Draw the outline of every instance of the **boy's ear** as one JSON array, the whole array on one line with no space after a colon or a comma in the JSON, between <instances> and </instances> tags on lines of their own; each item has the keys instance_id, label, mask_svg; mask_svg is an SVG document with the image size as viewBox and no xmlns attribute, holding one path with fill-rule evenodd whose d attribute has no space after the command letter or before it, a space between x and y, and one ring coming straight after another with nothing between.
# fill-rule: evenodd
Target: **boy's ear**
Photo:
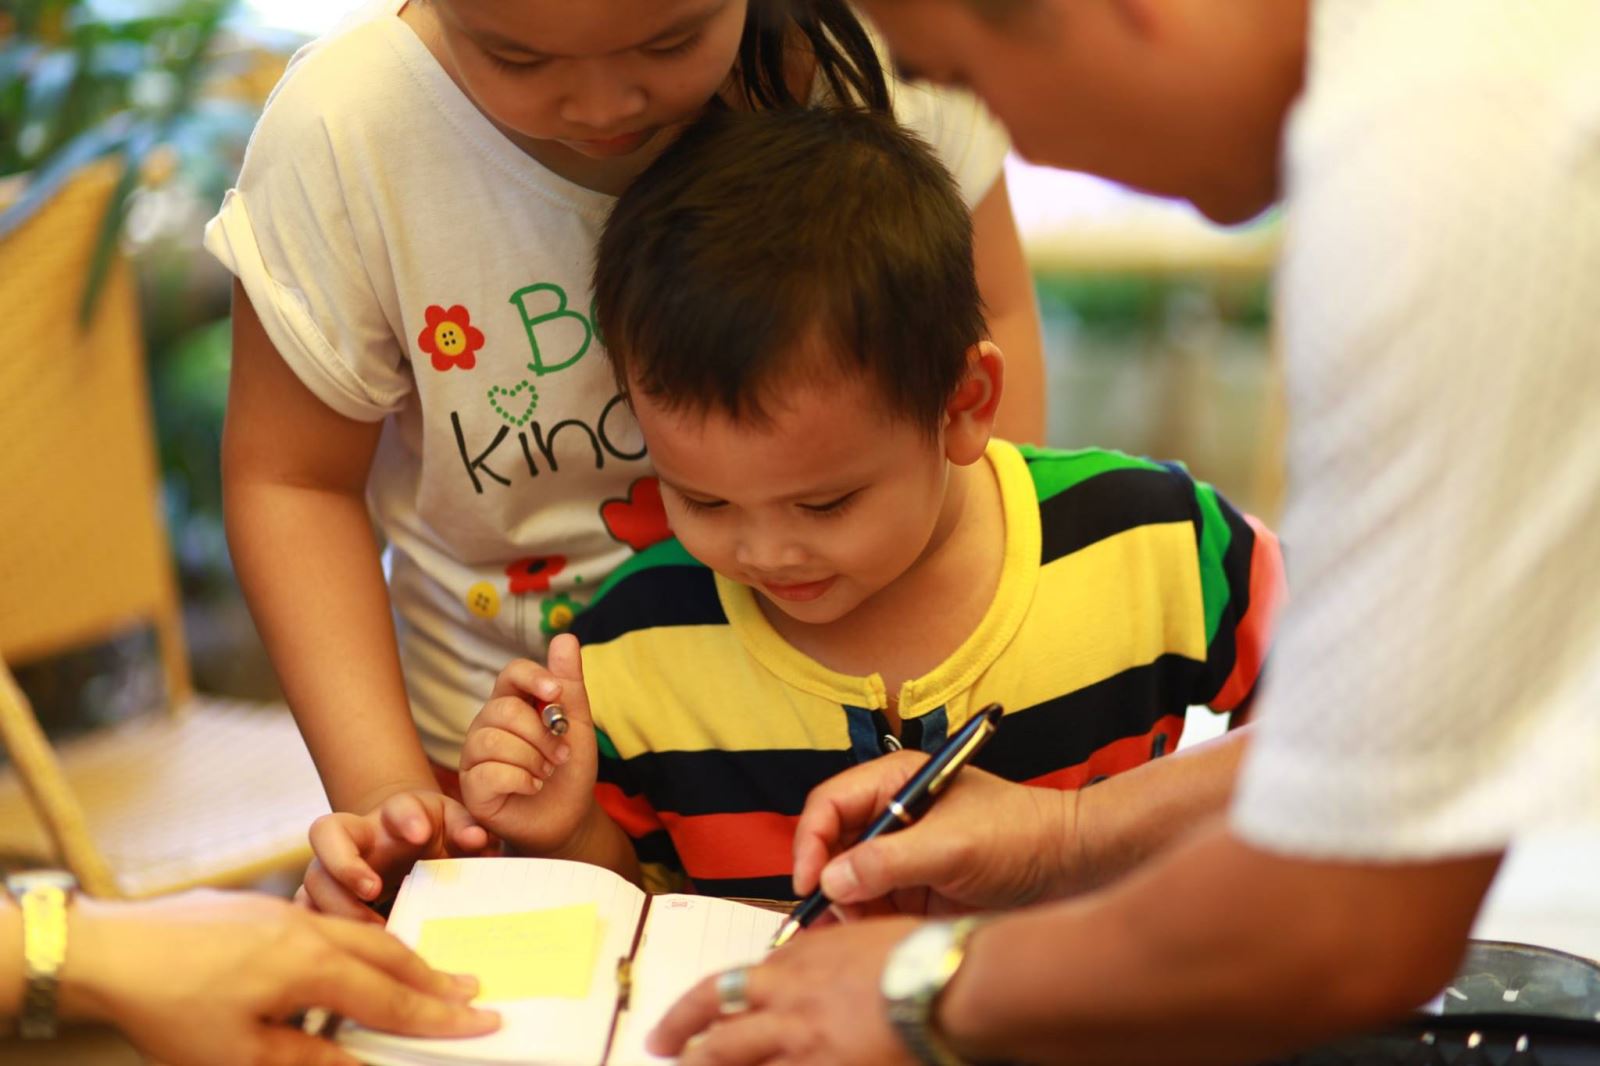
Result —
<instances>
[{"instance_id":1,"label":"boy's ear","mask_svg":"<svg viewBox=\"0 0 1600 1066\"><path fill-rule=\"evenodd\" d=\"M969 465L982 457L991 438L1004 384L1004 358L999 347L985 339L969 348L966 357L966 371L947 404L944 437L946 458L959 465Z\"/></svg>"}]
</instances>

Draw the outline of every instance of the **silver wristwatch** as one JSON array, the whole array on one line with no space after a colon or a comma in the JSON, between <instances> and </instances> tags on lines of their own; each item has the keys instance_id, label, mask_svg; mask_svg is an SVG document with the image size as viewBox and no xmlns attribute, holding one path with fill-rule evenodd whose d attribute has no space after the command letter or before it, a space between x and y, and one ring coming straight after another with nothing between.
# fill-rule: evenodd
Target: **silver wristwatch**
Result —
<instances>
[{"instance_id":1,"label":"silver wristwatch","mask_svg":"<svg viewBox=\"0 0 1600 1066\"><path fill-rule=\"evenodd\" d=\"M962 1066L962 1061L933 1027L933 1014L938 998L964 960L966 943L979 920L970 917L951 922L932 922L919 927L896 946L889 955L880 982L880 989L890 1022L914 1057L925 1066Z\"/></svg>"}]
</instances>

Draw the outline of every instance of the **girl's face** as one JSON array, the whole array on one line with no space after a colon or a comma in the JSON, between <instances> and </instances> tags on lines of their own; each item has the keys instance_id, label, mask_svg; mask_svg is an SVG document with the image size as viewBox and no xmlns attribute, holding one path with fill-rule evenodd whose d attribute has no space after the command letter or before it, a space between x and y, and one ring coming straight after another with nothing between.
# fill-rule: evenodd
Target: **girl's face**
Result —
<instances>
[{"instance_id":1,"label":"girl's face","mask_svg":"<svg viewBox=\"0 0 1600 1066\"><path fill-rule=\"evenodd\" d=\"M644 146L661 130L691 120L726 83L734 66L749 0L433 0L439 30L461 86L488 117L509 132L537 141L553 141L591 159L627 156Z\"/></svg>"}]
</instances>

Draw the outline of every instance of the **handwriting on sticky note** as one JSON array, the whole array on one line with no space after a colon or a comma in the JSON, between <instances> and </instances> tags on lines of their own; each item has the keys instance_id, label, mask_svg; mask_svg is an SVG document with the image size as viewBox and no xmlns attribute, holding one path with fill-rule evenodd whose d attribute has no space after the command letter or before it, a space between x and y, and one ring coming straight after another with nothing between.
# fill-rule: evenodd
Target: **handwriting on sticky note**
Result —
<instances>
[{"instance_id":1,"label":"handwriting on sticky note","mask_svg":"<svg viewBox=\"0 0 1600 1066\"><path fill-rule=\"evenodd\" d=\"M449 972L471 974L479 978L481 1001L541 998L587 998L600 942L600 922L596 905L589 904L494 915L427 919L423 922L417 951L432 967Z\"/></svg>"}]
</instances>

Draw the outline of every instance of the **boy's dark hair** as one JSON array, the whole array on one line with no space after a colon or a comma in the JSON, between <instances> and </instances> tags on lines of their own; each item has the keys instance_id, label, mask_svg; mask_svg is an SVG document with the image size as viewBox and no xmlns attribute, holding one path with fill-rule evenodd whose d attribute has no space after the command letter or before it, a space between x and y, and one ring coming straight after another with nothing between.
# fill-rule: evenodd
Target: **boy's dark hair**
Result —
<instances>
[{"instance_id":1,"label":"boy's dark hair","mask_svg":"<svg viewBox=\"0 0 1600 1066\"><path fill-rule=\"evenodd\" d=\"M815 360L824 354L846 372L870 374L890 411L936 433L946 404L965 372L967 350L985 336L983 310L974 274L971 221L953 180L925 145L899 127L892 116L865 109L805 109L760 113L712 111L689 129L620 197L598 246L594 283L596 322L623 392L636 388L667 408L724 412L735 418L763 422L770 391L817 371Z\"/></svg>"}]
</instances>

